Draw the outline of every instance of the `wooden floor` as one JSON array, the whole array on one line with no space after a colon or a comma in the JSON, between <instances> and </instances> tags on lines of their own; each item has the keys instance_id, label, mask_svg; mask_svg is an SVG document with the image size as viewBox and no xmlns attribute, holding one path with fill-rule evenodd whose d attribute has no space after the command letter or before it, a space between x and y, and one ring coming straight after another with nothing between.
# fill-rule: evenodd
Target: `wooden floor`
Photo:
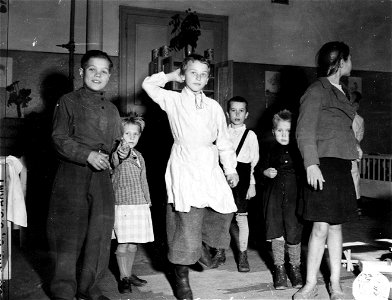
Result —
<instances>
[{"instance_id":1,"label":"wooden floor","mask_svg":"<svg viewBox=\"0 0 392 300\"><path fill-rule=\"evenodd\" d=\"M291 288L281 291L276 291L272 285L272 277L269 266L270 252L267 244L258 242L257 237L253 232L250 242L249 257L251 272L247 273L241 273L237 272L234 254L231 250L227 251L227 261L225 265L217 269L203 271L196 267L190 272L191 284L195 299L290 299L296 290ZM351 247L353 259L360 256L377 260L381 257L390 255L388 244L376 242L375 239L392 238L392 200L382 200L365 198L363 206L363 216L343 225L344 242L362 242L370 244L358 247ZM20 248L18 243L13 243L12 279L5 281L3 285L5 292L3 299L22 300L49 300L47 288L50 275L49 259L46 250L39 247L32 249L27 246ZM110 268L101 282L101 287L107 297L114 300L133 299L175 299L168 279L164 253L155 250L152 244L141 248L137 255L134 270L137 275L147 280L148 284L141 288L134 288L132 294L126 295L119 294L117 288L117 272L115 260L111 260ZM347 272L342 266L342 284L348 300L353 298L351 291L351 286L356 277L357 272ZM318 299L329 299L324 280L325 274L323 268L318 280L319 294ZM304 255L306 255L307 246L304 242L303 249Z\"/></svg>"}]
</instances>

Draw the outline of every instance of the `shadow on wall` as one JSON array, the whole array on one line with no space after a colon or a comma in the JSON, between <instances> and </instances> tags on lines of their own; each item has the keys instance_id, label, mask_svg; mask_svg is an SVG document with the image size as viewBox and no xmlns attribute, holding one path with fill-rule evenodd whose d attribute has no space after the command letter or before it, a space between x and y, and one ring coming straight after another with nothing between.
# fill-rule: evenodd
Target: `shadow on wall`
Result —
<instances>
[{"instance_id":1,"label":"shadow on wall","mask_svg":"<svg viewBox=\"0 0 392 300\"><path fill-rule=\"evenodd\" d=\"M152 101L143 90L137 97L141 102L144 107L144 111L143 116L145 120L146 126L137 147L139 151L143 154L146 164L147 176L152 204L151 210L155 239L154 243L155 247L151 247L152 253L149 254L153 256L161 256L166 246L166 210L167 196L165 182L165 173L167 164L173 143L173 140L167 115L156 103Z\"/></svg>"},{"instance_id":2,"label":"shadow on wall","mask_svg":"<svg viewBox=\"0 0 392 300\"><path fill-rule=\"evenodd\" d=\"M46 221L53 178L56 170L56 158L51 143L52 119L54 108L59 98L70 91L71 87L67 78L63 73L47 71L42 78L40 89L40 94L44 109L40 112L33 112L25 116L25 121L21 144L23 155L26 161L26 166L28 171L26 201L26 208L28 216L27 239L26 244L30 247L39 247L46 248Z\"/></svg>"}]
</instances>

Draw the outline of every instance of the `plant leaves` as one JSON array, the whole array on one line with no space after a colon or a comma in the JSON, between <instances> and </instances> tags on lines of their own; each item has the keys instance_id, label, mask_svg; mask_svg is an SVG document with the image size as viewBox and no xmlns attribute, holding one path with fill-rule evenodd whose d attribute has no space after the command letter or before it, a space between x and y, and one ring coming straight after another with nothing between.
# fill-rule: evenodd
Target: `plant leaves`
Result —
<instances>
[{"instance_id":1,"label":"plant leaves","mask_svg":"<svg viewBox=\"0 0 392 300\"><path fill-rule=\"evenodd\" d=\"M19 90L18 94L14 86L19 82L14 82L14 83L6 87L6 90L11 93L10 94L8 99L7 106L12 106L10 105L14 104L18 106L20 105L23 107L27 107L27 103L33 99L30 97L31 91L31 89L24 89L24 88Z\"/></svg>"},{"instance_id":2,"label":"plant leaves","mask_svg":"<svg viewBox=\"0 0 392 300\"><path fill-rule=\"evenodd\" d=\"M186 45L190 45L191 47L196 48L198 39L201 33L200 28L200 22L198 17L196 11L191 12L191 8L188 8L185 12L186 16L182 19L180 14L176 14L171 17L169 24L172 28L171 34L175 35L170 41L169 47L178 51L185 47Z\"/></svg>"}]
</instances>

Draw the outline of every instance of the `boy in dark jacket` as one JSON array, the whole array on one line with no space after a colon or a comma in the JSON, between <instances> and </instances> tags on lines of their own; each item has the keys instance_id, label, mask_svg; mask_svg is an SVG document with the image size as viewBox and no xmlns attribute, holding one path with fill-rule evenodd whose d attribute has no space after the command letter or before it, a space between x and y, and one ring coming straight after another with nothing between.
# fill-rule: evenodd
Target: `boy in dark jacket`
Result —
<instances>
[{"instance_id":1,"label":"boy in dark jacket","mask_svg":"<svg viewBox=\"0 0 392 300\"><path fill-rule=\"evenodd\" d=\"M83 79L83 88L65 95L57 103L54 114L52 138L59 160L59 165L53 186L48 219L48 237L50 248L54 261L54 272L50 287L53 299L72 300L75 296L79 299L104 300L109 298L103 296L97 284L99 279L108 266L111 241L111 236L114 220L114 194L109 169L109 154L112 150L116 140L121 138L121 120L117 108L106 98L103 90L108 83L113 64L107 53L97 50L90 50L82 58L81 63L80 74ZM80 263L80 272L77 272L77 263Z\"/></svg>"},{"instance_id":2,"label":"boy in dark jacket","mask_svg":"<svg viewBox=\"0 0 392 300\"><path fill-rule=\"evenodd\" d=\"M266 239L272 241L272 250L274 265L273 277L275 289L285 289L287 286L287 278L285 266L285 247L287 246L289 257L289 277L293 287L297 288L302 286L302 280L300 270L301 240L302 226L296 214L297 209L299 190L300 192L299 176L302 171L302 161L299 151L294 143L290 143L290 133L292 116L288 110L283 110L273 116L273 133L275 140L268 151L263 151L265 154L261 162L261 166L265 180L265 187L263 193Z\"/></svg>"}]
</instances>

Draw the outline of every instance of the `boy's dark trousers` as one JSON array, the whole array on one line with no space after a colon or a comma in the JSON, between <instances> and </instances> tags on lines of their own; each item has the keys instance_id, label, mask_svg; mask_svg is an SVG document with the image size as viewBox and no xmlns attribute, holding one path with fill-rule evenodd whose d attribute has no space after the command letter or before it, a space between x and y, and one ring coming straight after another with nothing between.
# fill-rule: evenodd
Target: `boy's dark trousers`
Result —
<instances>
[{"instance_id":1,"label":"boy's dark trousers","mask_svg":"<svg viewBox=\"0 0 392 300\"><path fill-rule=\"evenodd\" d=\"M247 193L250 185L250 177L251 165L252 164L248 163L237 162L237 165L236 170L239 176L239 181L237 185L237 186L232 189L234 199L238 210L237 213L247 213L248 211L248 201L246 198Z\"/></svg>"},{"instance_id":2,"label":"boy's dark trousers","mask_svg":"<svg viewBox=\"0 0 392 300\"><path fill-rule=\"evenodd\" d=\"M114 222L114 194L108 170L98 172L90 169L90 167L82 166L67 162L61 162L55 179L49 211L48 228L48 236L51 254L54 261L54 272L50 287L53 299L66 299L72 300L76 294L81 297L94 300L102 294L96 284L107 268L109 260L111 240L111 233ZM76 268L79 260L81 269L79 274Z\"/></svg>"},{"instance_id":3,"label":"boy's dark trousers","mask_svg":"<svg viewBox=\"0 0 392 300\"><path fill-rule=\"evenodd\" d=\"M233 217L233 213L223 214L217 212L210 208L201 208L191 207L190 212L183 212L175 211L172 204L167 205L166 225L169 251L168 256L169 261L174 264L185 265L191 265L197 262L201 256L202 250L202 242L213 248L219 248L228 249L230 242L229 228Z\"/></svg>"},{"instance_id":4,"label":"boy's dark trousers","mask_svg":"<svg viewBox=\"0 0 392 300\"><path fill-rule=\"evenodd\" d=\"M167 204L166 225L168 244L168 258L170 262L174 264L174 288L174 293L177 299L184 299L189 300L194 298L189 284L189 273L188 266L197 262L202 254L203 243L211 247L225 249L229 247L230 240L229 229L234 213L229 213L225 214L219 213L208 207L202 208L191 207L190 212L180 212L174 210L174 205Z\"/></svg>"}]
</instances>

